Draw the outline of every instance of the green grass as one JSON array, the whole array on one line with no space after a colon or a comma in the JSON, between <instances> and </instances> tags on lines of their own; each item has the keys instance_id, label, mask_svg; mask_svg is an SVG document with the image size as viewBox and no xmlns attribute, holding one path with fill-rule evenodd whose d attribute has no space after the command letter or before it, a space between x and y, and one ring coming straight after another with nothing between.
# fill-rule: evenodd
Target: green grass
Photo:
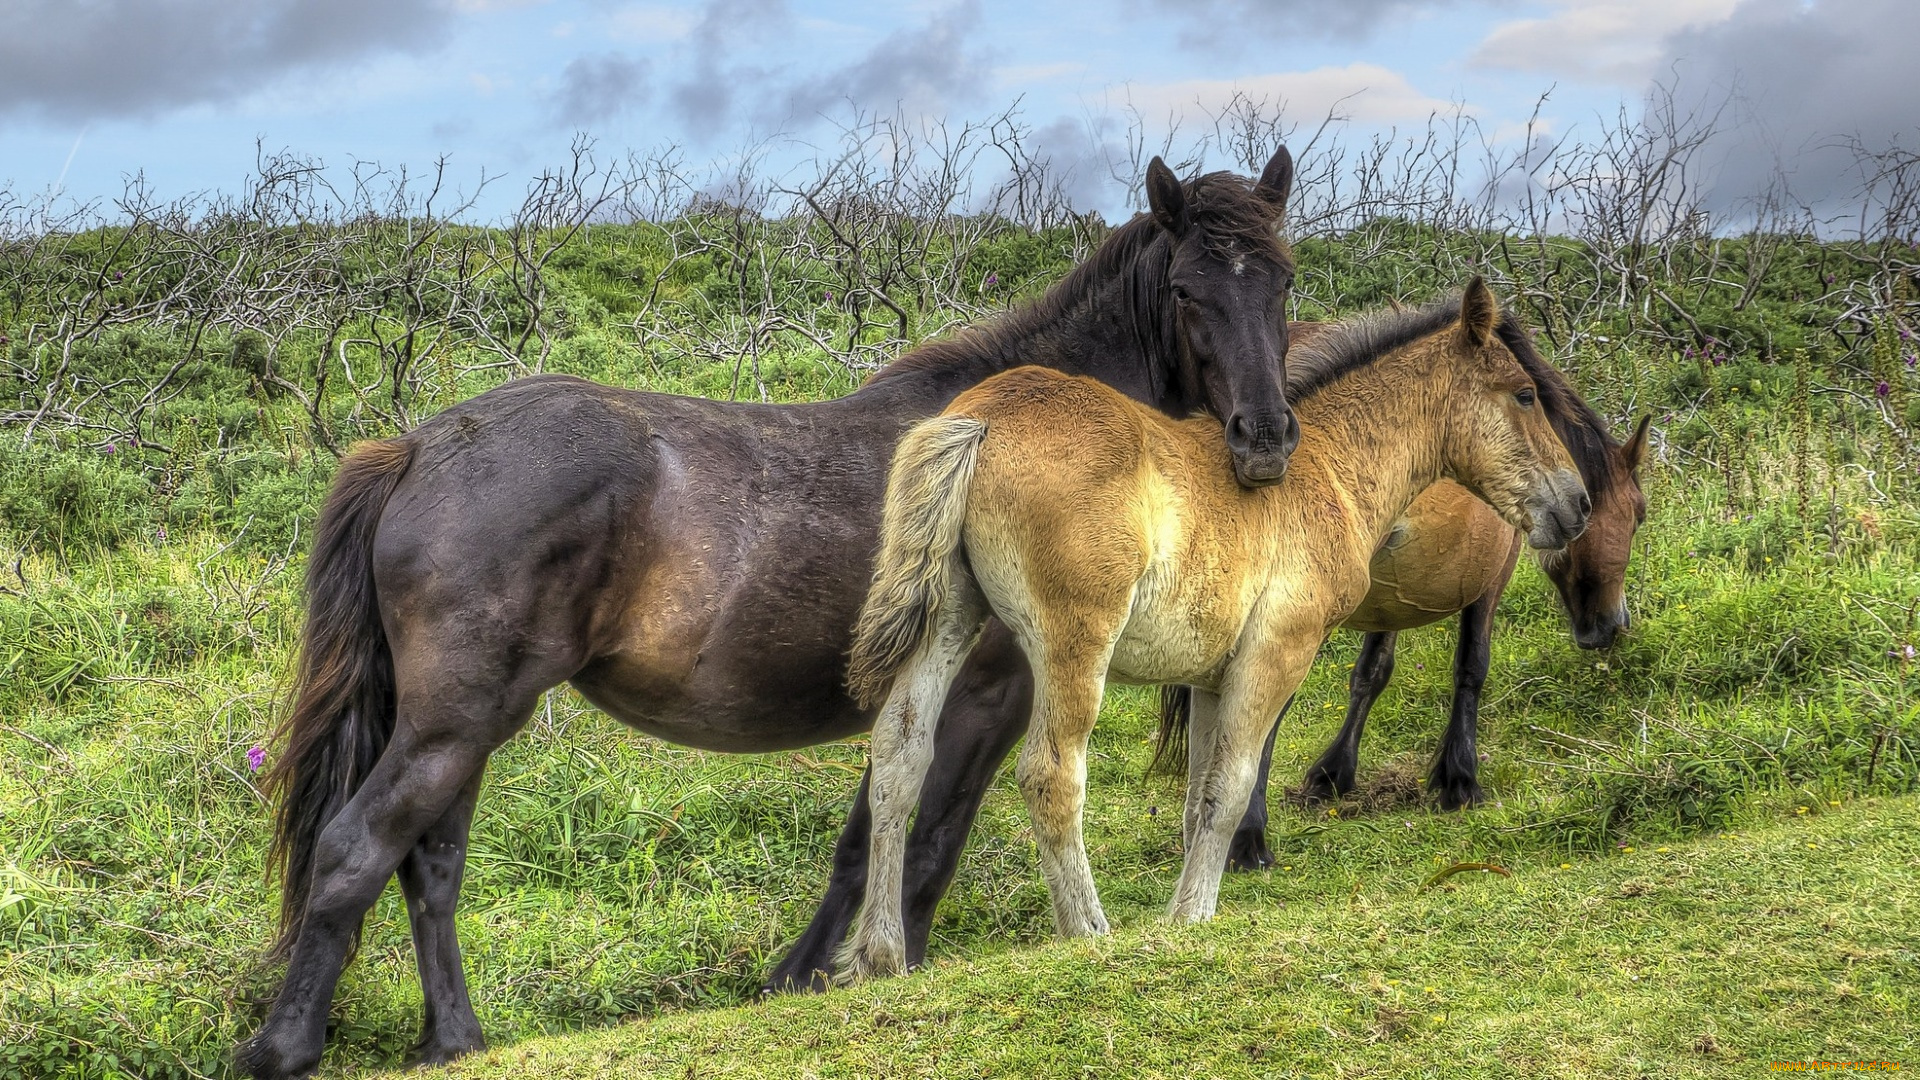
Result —
<instances>
[{"instance_id":1,"label":"green grass","mask_svg":"<svg viewBox=\"0 0 1920 1080\"><path fill-rule=\"evenodd\" d=\"M1050 943L977 960L945 960L918 974L821 996L676 1015L578 1036L500 1048L446 1070L447 1077L920 1076L1752 1076L1775 1061L1889 1060L1916 1067L1920 981L1920 799L1873 799L1747 830L1676 845L1624 850L1574 864L1515 863L1510 878L1465 873L1422 892L1423 868L1407 866L1361 880L1288 887L1282 874L1242 885L1212 925L1179 929L1139 914L1106 940Z\"/></svg>"},{"instance_id":2,"label":"green grass","mask_svg":"<svg viewBox=\"0 0 1920 1080\"><path fill-rule=\"evenodd\" d=\"M937 973L846 994L746 1008L771 962L811 916L865 751L859 740L784 755L714 756L640 738L559 690L488 768L458 924L478 1013L508 1075L523 1047L556 1076L623 1053L618 1071L858 1072L884 1057L893 1072L1207 1073L1756 1071L1773 1056L1897 1055L1913 974L1913 849L1899 832L1920 780L1920 602L1920 510L1912 449L1852 397L1793 395L1806 374L1760 344L1832 316L1786 276L1721 334L1738 352L1720 367L1632 338L1637 322L1587 328L1561 359L1608 416L1657 412L1650 513L1628 578L1635 630L1607 655L1576 651L1545 577L1524 566L1502 604L1481 721L1489 804L1467 815L1429 812L1419 787L1450 698L1451 626L1408 632L1362 749L1361 792L1331 813L1278 808L1272 834L1281 869L1226 882L1219 925L1179 933L1156 924L1179 861L1176 788L1141 778L1153 723L1145 691L1115 690L1094 738L1087 831L1099 887L1121 934L1099 944L1055 946L1024 809L1007 775L991 791L931 945ZM305 542L333 465L300 405L248 381L257 357L218 329L131 446L83 426L0 431L0 1078L227 1076L229 1047L256 1026L276 972L258 967L276 906L263 876L268 814L246 759L267 741L298 626ZM627 322L649 253L642 230L605 232L554 281L567 317L548 367L658 391L799 401L848 392L857 375L793 339L768 347L759 382ZM342 1076L397 1063L415 1036L420 1003L402 907L392 888L371 913L360 958L343 979L324 1070ZM1276 785L1294 783L1338 725L1357 637L1336 634L1303 687L1276 754ZM185 359L188 343L159 325L104 333L73 359L111 420L139 374ZM1381 301L1409 264L1317 242L1300 250L1353 305ZM1062 239L1009 231L968 272L1037 287L1064 268ZM318 419L334 442L387 431L345 392L337 369ZM1458 861L1501 861L1515 879L1457 878L1451 891L1411 895L1436 868ZM725 285L700 261L684 263L666 291L726 306ZM422 415L504 378L492 368L423 387ZM1821 355L1812 379L1872 394L1856 356ZM36 315L15 313L9 357L22 374L35 362ZM276 362L298 380L331 361L296 334ZM1900 403L1920 378L1886 354ZM40 384L0 371L0 390L30 398ZM811 312L823 301L796 284L780 302Z\"/></svg>"},{"instance_id":3,"label":"green grass","mask_svg":"<svg viewBox=\"0 0 1920 1080\"><path fill-rule=\"evenodd\" d=\"M1773 561L1698 546L1728 525L1708 490L1656 469L1652 513L1634 568L1635 633L1606 656L1573 650L1544 576L1524 566L1503 608L1482 722L1490 805L1463 816L1429 812L1417 782L1445 719L1452 629L1409 632L1362 752L1362 791L1332 814L1279 808L1272 835L1283 869L1225 883L1226 925L1186 937L1152 927L1178 865L1176 788L1141 778L1152 724L1146 691L1116 689L1095 735L1088 837L1103 898L1124 934L1103 951L1190 940L1189 979L1203 956L1227 957L1211 936L1282 925L1304 934L1349 907L1431 911L1407 889L1451 861L1500 861L1549 894L1565 861L1589 884L1621 871L1620 844L1645 850L1916 789L1920 754L1913 666L1887 653L1910 640L1920 574L1904 546L1913 511L1881 507L1880 535L1790 536ZM23 564L32 598L0 597L0 660L41 680L38 689L15 684L0 743L0 1076L224 1076L229 1046L253 1027L273 972L255 969L274 909L262 880L266 814L244 760L270 729L276 680L292 643L292 575L263 554L220 553L210 533L158 545L134 543L64 566L44 555ZM716 756L645 740L561 693L490 766L459 923L477 1007L489 1037L501 1046L643 1018L675 1018L602 1037L656 1045L704 1013L750 1002L767 966L810 916L865 749L859 741L777 756ZM1021 800L1005 774L991 793L932 946L936 963L980 959L994 972L1050 939L1050 920ZM398 1061L415 1034L420 1000L397 890L390 889L370 918L364 950L343 981L326 1069L339 1076ZM1277 748L1276 783L1294 781L1337 726L1356 637L1330 641ZM1636 1041L1607 1027L1604 998L1557 1001L1579 985L1547 981L1512 999L1507 1025L1565 1028L1566 1046L1616 1065ZM1449 1067L1453 1034L1423 1032L1418 1041L1391 1041L1388 1072ZM1417 924L1435 955L1465 956L1507 935L1447 921ZM1813 1038L1857 1006L1836 999L1829 1012L1779 1011L1770 1047ZM1896 903L1915 886L1910 859L1860 877L1863 903ZM1165 1054L1223 1053L1196 1005ZM1695 963L1677 937L1644 942L1650 972ZM734 1020L795 1046L783 1027L803 1002ZM1780 926L1780 949L1813 949L1825 939L1795 921ZM1513 896L1516 883L1459 879L1456 896ZM1378 1000L1386 1028L1425 994ZM1309 1011L1340 1032L1361 1032L1360 1020ZM1033 1047L995 1053L1042 1053L1049 1029L1035 1021ZM268 599L262 614L233 599L249 589ZM1708 912L1695 929L1712 939L1721 923ZM1285 991L1322 995L1317 976ZM1260 1037L1291 1056L1312 1048ZM1729 1018L1715 1039L1749 1033ZM1222 959L1221 979L1247 965ZM1172 1022L1143 1012L1147 1030Z\"/></svg>"}]
</instances>

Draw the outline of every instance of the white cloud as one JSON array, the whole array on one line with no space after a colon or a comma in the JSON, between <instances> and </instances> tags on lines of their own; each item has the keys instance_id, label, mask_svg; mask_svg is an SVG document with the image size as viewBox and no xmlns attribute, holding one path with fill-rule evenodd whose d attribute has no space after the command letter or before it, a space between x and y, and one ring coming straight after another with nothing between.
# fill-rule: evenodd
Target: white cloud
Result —
<instances>
[{"instance_id":1,"label":"white cloud","mask_svg":"<svg viewBox=\"0 0 1920 1080\"><path fill-rule=\"evenodd\" d=\"M1218 113L1237 95L1284 105L1288 119L1309 124L1329 114L1360 123L1385 124L1423 120L1437 112L1454 112L1456 103L1420 92L1400 73L1376 64L1355 63L1342 66L1327 66L1308 71L1271 73L1224 80L1191 80L1159 84L1136 84L1127 88L1124 97L1146 117L1197 118Z\"/></svg>"},{"instance_id":2,"label":"white cloud","mask_svg":"<svg viewBox=\"0 0 1920 1080\"><path fill-rule=\"evenodd\" d=\"M991 75L995 87L1019 89L1083 74L1087 69L1087 65L1080 62L1059 62L1055 63L1005 66L993 68Z\"/></svg>"},{"instance_id":3,"label":"white cloud","mask_svg":"<svg viewBox=\"0 0 1920 1080\"><path fill-rule=\"evenodd\" d=\"M1550 17L1509 21L1494 28L1477 48L1470 61L1478 67L1541 72L1573 79L1638 87L1657 74L1669 34L1726 21L1740 0L1553 0L1561 9Z\"/></svg>"},{"instance_id":4,"label":"white cloud","mask_svg":"<svg viewBox=\"0 0 1920 1080\"><path fill-rule=\"evenodd\" d=\"M511 10L548 4L553 0L450 0L450 5L454 10L468 14L476 14Z\"/></svg>"},{"instance_id":5,"label":"white cloud","mask_svg":"<svg viewBox=\"0 0 1920 1080\"><path fill-rule=\"evenodd\" d=\"M644 5L622 7L607 19L611 34L624 39L643 41L675 40L686 37L698 22L698 14L691 9Z\"/></svg>"}]
</instances>

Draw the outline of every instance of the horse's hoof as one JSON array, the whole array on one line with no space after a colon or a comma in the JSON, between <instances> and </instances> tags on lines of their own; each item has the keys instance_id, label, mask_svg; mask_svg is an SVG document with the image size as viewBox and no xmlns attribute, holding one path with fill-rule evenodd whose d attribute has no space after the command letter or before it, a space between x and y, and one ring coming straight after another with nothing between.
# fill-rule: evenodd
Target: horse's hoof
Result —
<instances>
[{"instance_id":1,"label":"horse's hoof","mask_svg":"<svg viewBox=\"0 0 1920 1080\"><path fill-rule=\"evenodd\" d=\"M1269 847L1264 830L1243 830L1235 833L1230 844L1226 865L1227 872L1247 872L1264 870L1273 866L1276 860Z\"/></svg>"},{"instance_id":2,"label":"horse's hoof","mask_svg":"<svg viewBox=\"0 0 1920 1080\"><path fill-rule=\"evenodd\" d=\"M761 987L760 996L766 998L790 994L817 993L824 992L833 985L834 972L816 966L804 976L791 972L777 972Z\"/></svg>"},{"instance_id":3,"label":"horse's hoof","mask_svg":"<svg viewBox=\"0 0 1920 1080\"><path fill-rule=\"evenodd\" d=\"M1309 805L1335 802L1356 789L1356 778L1352 771L1332 771L1316 768L1309 771L1300 793L1303 800Z\"/></svg>"},{"instance_id":4,"label":"horse's hoof","mask_svg":"<svg viewBox=\"0 0 1920 1080\"><path fill-rule=\"evenodd\" d=\"M300 1080L313 1074L317 1069L320 1056L316 1053L311 1056L290 1054L274 1044L268 1033L263 1031L237 1045L234 1052L234 1062L239 1072L256 1080Z\"/></svg>"},{"instance_id":5,"label":"horse's hoof","mask_svg":"<svg viewBox=\"0 0 1920 1080\"><path fill-rule=\"evenodd\" d=\"M446 1065L462 1057L485 1049L485 1040L476 1034L470 1038L438 1038L416 1045L405 1062L406 1068L422 1068Z\"/></svg>"},{"instance_id":6,"label":"horse's hoof","mask_svg":"<svg viewBox=\"0 0 1920 1080\"><path fill-rule=\"evenodd\" d=\"M1439 805L1443 811L1457 811L1470 808L1484 801L1484 794L1477 782L1469 781L1437 781L1432 785L1438 796Z\"/></svg>"},{"instance_id":7,"label":"horse's hoof","mask_svg":"<svg viewBox=\"0 0 1920 1080\"><path fill-rule=\"evenodd\" d=\"M844 957L832 979L832 985L843 987L852 986L868 980L895 976L903 973L906 969L904 950L880 949L858 947L853 949Z\"/></svg>"}]
</instances>

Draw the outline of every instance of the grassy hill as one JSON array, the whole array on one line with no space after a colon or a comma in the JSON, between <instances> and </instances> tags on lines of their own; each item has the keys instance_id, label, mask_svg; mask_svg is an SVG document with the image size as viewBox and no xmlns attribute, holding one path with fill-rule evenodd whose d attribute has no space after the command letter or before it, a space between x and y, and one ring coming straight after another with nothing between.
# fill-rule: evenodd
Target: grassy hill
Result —
<instances>
[{"instance_id":1,"label":"grassy hill","mask_svg":"<svg viewBox=\"0 0 1920 1080\"><path fill-rule=\"evenodd\" d=\"M1332 813L1282 809L1273 826L1282 869L1227 882L1220 925L1178 933L1153 925L1177 866L1177 790L1144 779L1149 698L1116 690L1095 736L1088 836L1099 886L1123 933L1098 945L1046 946L1050 920L1018 794L1001 778L935 929L935 974L830 997L739 1009L810 914L865 753L861 741L750 758L704 754L641 739L558 690L487 771L459 921L476 1005L504 1076L524 1049L556 1076L629 1054L620 1068L852 1072L883 1058L902 1071L1413 1073L1754 1071L1773 1057L1898 1055L1914 972L1912 822L1920 769L1920 490L1914 263L1907 246L1769 234L1647 243L1470 232L1387 219L1300 240L1299 314L1319 318L1428 295L1486 271L1616 428L1652 411L1651 510L1628 579L1635 631L1604 656L1574 650L1545 577L1524 566L1502 608L1481 719L1490 804L1466 816L1430 813L1418 787L1450 696L1451 628L1409 633L1362 750L1362 791ZM258 967L276 905L263 877L268 815L249 756L271 752L279 686L296 645L306 538L340 451L533 369L726 399L807 400L841 394L907 345L1043 288L1103 235L1100 221L869 215L857 199L839 225L866 246L852 259L817 222L705 202L665 221L482 229L378 212L326 221L143 218L75 231L0 229L0 1078L226 1076L229 1047L256 1024L274 973ZM397 890L388 890L341 988L326 1068L336 1075L396 1064L414 1037L420 1001ZM1337 634L1303 689L1275 754L1277 783L1293 783L1336 728L1357 639ZM1437 867L1491 859L1517 872L1413 895ZM577 1052L540 1038L588 1031Z\"/></svg>"}]
</instances>

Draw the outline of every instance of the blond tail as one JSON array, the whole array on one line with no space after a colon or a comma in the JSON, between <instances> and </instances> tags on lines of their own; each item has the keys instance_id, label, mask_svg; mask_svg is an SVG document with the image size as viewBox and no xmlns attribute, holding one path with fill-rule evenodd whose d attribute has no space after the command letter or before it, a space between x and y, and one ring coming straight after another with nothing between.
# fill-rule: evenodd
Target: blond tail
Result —
<instances>
[{"instance_id":1,"label":"blond tail","mask_svg":"<svg viewBox=\"0 0 1920 1080\"><path fill-rule=\"evenodd\" d=\"M897 673L934 628L940 600L946 596L960 559L959 547L970 485L987 424L967 416L940 416L915 425L900 442L892 464L882 517L881 541L872 584L858 620L848 676L849 692L865 708L882 704Z\"/></svg>"}]
</instances>

